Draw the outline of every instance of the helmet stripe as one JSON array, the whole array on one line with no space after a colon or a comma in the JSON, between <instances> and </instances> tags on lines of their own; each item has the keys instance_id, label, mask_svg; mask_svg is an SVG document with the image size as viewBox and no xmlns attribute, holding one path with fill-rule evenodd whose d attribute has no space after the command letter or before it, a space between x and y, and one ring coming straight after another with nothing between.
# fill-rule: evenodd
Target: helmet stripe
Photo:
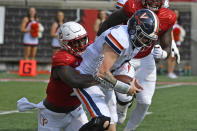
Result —
<instances>
[{"instance_id":1,"label":"helmet stripe","mask_svg":"<svg viewBox=\"0 0 197 131\"><path fill-rule=\"evenodd\" d=\"M159 32L160 23L157 15L154 16L156 16L157 24L155 35L156 34Z\"/></svg>"},{"instance_id":2,"label":"helmet stripe","mask_svg":"<svg viewBox=\"0 0 197 131\"><path fill-rule=\"evenodd\" d=\"M157 34L159 30L159 20L157 16L154 12L150 10L150 12L151 12L153 16L155 21L154 34Z\"/></svg>"}]
</instances>

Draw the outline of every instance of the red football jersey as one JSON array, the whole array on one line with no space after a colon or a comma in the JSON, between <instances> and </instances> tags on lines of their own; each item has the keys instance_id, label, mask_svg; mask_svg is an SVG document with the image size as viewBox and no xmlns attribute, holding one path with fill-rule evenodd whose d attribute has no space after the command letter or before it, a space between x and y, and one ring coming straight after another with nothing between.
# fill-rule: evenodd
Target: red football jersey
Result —
<instances>
[{"instance_id":1,"label":"red football jersey","mask_svg":"<svg viewBox=\"0 0 197 131\"><path fill-rule=\"evenodd\" d=\"M163 34L166 31L171 28L175 24L176 20L176 14L171 10L167 8L161 8L156 12L155 12L157 15L160 21L160 27L159 36ZM135 13L135 11L146 8L142 3L142 1L140 0L129 0L124 4L123 9L124 11L127 16L130 17ZM150 48L144 52L145 51L139 51L139 53L133 58L142 58L149 55L150 54L153 47Z\"/></svg>"},{"instance_id":2,"label":"red football jersey","mask_svg":"<svg viewBox=\"0 0 197 131\"><path fill-rule=\"evenodd\" d=\"M160 29L159 36L164 32L171 28L175 23L176 21L176 14L171 10L167 8L162 8L164 7L160 8L157 12L155 12L157 15L160 21ZM128 0L123 7L123 9L127 16L130 17L136 12L134 11L145 8L147 7L143 6L143 5L141 0Z\"/></svg>"},{"instance_id":3,"label":"red football jersey","mask_svg":"<svg viewBox=\"0 0 197 131\"><path fill-rule=\"evenodd\" d=\"M54 80L51 73L51 75L50 80L48 84L47 91L46 89L47 96L47 100L52 104L58 107L71 107L76 106L80 104L82 104L81 103L77 97L78 96L71 96L71 93L73 93L73 89L67 85L67 84L60 80ZM53 55L52 60L52 68L56 66L70 66L75 68L75 67L79 66L80 63L82 59L78 57L76 57L72 55L65 50L60 50L60 51Z\"/></svg>"}]
</instances>

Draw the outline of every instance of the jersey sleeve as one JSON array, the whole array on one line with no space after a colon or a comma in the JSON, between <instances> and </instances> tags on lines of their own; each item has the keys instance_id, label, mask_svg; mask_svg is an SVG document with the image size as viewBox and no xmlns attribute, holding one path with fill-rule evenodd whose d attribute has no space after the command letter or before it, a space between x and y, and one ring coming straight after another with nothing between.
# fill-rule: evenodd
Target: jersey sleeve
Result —
<instances>
[{"instance_id":1,"label":"jersey sleeve","mask_svg":"<svg viewBox=\"0 0 197 131\"><path fill-rule=\"evenodd\" d=\"M172 28L176 21L176 15L172 10L165 8L160 8L159 12L157 14L159 18L160 22L160 27L161 29L160 34L161 34L171 28Z\"/></svg>"},{"instance_id":2,"label":"jersey sleeve","mask_svg":"<svg viewBox=\"0 0 197 131\"><path fill-rule=\"evenodd\" d=\"M175 12L169 9L168 8L169 12L169 28L173 27L174 23L175 25L176 20L176 16Z\"/></svg>"},{"instance_id":3,"label":"jersey sleeve","mask_svg":"<svg viewBox=\"0 0 197 131\"><path fill-rule=\"evenodd\" d=\"M66 53L61 51L53 55L52 60L52 67L59 66L67 66L72 64L74 60L73 56L68 53Z\"/></svg>"},{"instance_id":4,"label":"jersey sleeve","mask_svg":"<svg viewBox=\"0 0 197 131\"><path fill-rule=\"evenodd\" d=\"M106 35L105 38L106 43L119 55L120 55L125 48L128 48L129 44L129 42L127 40L128 36L125 35L127 35L123 29L124 28L118 27L116 30L116 28L111 30L111 32Z\"/></svg>"},{"instance_id":5,"label":"jersey sleeve","mask_svg":"<svg viewBox=\"0 0 197 131\"><path fill-rule=\"evenodd\" d=\"M124 11L127 16L130 17L134 14L136 10L136 6L134 0L129 0L124 4L123 9Z\"/></svg>"}]
</instances>

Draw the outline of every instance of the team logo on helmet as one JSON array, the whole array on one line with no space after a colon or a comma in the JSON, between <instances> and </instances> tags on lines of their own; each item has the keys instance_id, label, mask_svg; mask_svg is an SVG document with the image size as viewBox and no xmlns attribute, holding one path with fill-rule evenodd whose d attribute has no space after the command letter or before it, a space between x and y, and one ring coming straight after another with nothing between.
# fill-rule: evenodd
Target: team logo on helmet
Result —
<instances>
[{"instance_id":1,"label":"team logo on helmet","mask_svg":"<svg viewBox=\"0 0 197 131\"><path fill-rule=\"evenodd\" d=\"M146 9L142 9L142 10L135 11L137 12L129 19L128 24L128 31L130 38L130 40L136 48L140 49L142 47L151 47L155 42L158 38L159 26L159 20L156 14L150 10Z\"/></svg>"}]
</instances>

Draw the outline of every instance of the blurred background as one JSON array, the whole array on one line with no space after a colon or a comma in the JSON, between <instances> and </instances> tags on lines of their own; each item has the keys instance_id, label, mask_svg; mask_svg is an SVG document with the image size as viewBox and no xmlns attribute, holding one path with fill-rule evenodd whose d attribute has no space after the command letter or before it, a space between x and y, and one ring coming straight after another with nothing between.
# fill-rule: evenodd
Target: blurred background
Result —
<instances>
[{"instance_id":1,"label":"blurred background","mask_svg":"<svg viewBox=\"0 0 197 131\"><path fill-rule=\"evenodd\" d=\"M51 60L55 48L53 47L52 42L61 23L62 16L64 15L64 22L69 21L74 21L78 22L84 26L88 33L90 41L94 41L100 24L115 10L116 0L36 0L0 0L0 131L37 131L37 111L35 110L24 113L19 113L17 110L17 100L23 97L27 97L31 102L38 103L46 97L45 93L50 74ZM149 114L145 119L137 130L138 131L197 131L197 101L196 97L197 87L197 25L197 0L170 0L170 8L178 10L179 12L178 24L184 29L185 35L182 39L180 49L181 63L174 68L173 72L177 75L176 79L172 79L167 75L168 71L166 61L160 61L157 65L157 70L158 76L156 92L155 93L152 104L149 110ZM35 59L37 63L37 75L31 75L35 77L19 76L19 62L24 59L24 50L25 48L23 40L24 35L21 31L22 22L27 15L29 7L34 7L37 12L38 20L44 28L43 36L39 38L39 42ZM126 123L117 126L117 131L122 131L124 128ZM59 17L58 12L61 12ZM129 112L132 110L130 107Z\"/></svg>"},{"instance_id":2,"label":"blurred background","mask_svg":"<svg viewBox=\"0 0 197 131\"><path fill-rule=\"evenodd\" d=\"M52 38L50 35L50 29L53 22L55 21L57 12L62 11L65 17L65 21L76 21L82 24L86 29L89 35L89 39L93 41L96 33L93 27L96 19L100 10L104 10L109 15L115 8L116 1L110 0L54 0L0 0L0 27L0 71L18 71L19 65L19 60L23 59L24 52L23 39L23 34L20 30L22 20L26 15L29 7L35 7L39 18L39 21L44 27L43 37L39 39L39 43L36 55L37 66L37 70L50 70L50 64L52 53L53 55L51 44ZM179 10L179 20L183 28L185 29L186 35L182 43L180 52L181 56L181 65L176 65L175 72L180 75L184 75L185 68L189 68L191 75L197 75L197 58L196 60L197 52L197 23L196 25L197 17L197 5L196 0L170 0L170 8ZM164 73L162 71L166 72L166 64L161 64L158 69L159 73L160 74Z\"/></svg>"},{"instance_id":3,"label":"blurred background","mask_svg":"<svg viewBox=\"0 0 197 131\"><path fill-rule=\"evenodd\" d=\"M82 24L86 29L89 35L89 39L93 41L95 38L96 33L93 27L96 19L100 10L104 10L109 15L115 8L116 1L110 0L54 0L0 0L0 16L1 20L0 25L0 71L18 71L19 67L19 60L23 59L24 52L23 39L23 34L20 30L21 22L26 15L29 7L35 7L39 18L39 21L44 27L43 37L39 39L39 43L36 55L37 66L37 70L50 70L51 55L53 54L51 44L52 38L50 35L50 29L53 22L55 21L57 12L62 11L65 17L65 21L76 21ZM196 60L197 52L197 23L196 25L197 17L197 5L196 0L170 0L170 8L179 10L179 20L182 26L185 30L186 34L182 43L180 52L181 56L181 65L176 65L175 72L180 75L184 75L184 70L189 69L189 75L197 75L197 58ZM159 74L162 74L166 72L166 64L159 64L158 69Z\"/></svg>"}]
</instances>

